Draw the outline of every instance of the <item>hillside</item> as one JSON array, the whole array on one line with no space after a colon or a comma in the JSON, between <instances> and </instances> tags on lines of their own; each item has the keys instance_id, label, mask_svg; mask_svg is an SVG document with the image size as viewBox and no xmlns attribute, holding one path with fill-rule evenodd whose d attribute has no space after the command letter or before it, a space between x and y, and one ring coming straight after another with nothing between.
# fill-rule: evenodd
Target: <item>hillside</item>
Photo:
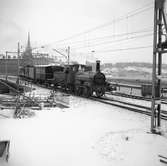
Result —
<instances>
[{"instance_id":1,"label":"hillside","mask_svg":"<svg viewBox=\"0 0 167 166\"><path fill-rule=\"evenodd\" d=\"M151 79L152 75L152 64L150 63L138 62L128 63L130 62L126 62L122 63L117 63L113 64L111 63L107 63L101 64L101 71L107 75L107 77L119 77L139 79ZM167 64L163 64L162 67L162 75L167 75ZM92 65L95 70L95 63L86 62L87 65Z\"/></svg>"}]
</instances>

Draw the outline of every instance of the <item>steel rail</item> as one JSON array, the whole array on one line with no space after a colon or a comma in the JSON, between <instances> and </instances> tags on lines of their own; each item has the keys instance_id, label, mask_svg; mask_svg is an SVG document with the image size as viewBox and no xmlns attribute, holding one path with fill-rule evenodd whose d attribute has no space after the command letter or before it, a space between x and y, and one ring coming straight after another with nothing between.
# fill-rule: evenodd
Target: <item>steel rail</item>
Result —
<instances>
[{"instance_id":1,"label":"steel rail","mask_svg":"<svg viewBox=\"0 0 167 166\"><path fill-rule=\"evenodd\" d=\"M147 107L139 105L126 102L115 100L104 98L90 97L90 99L96 101L106 104L115 106L121 108L129 110L134 112L141 113L146 115L151 116L151 110L150 112L151 108L149 107ZM162 112L161 118L164 120L167 120L167 112Z\"/></svg>"},{"instance_id":2,"label":"steel rail","mask_svg":"<svg viewBox=\"0 0 167 166\"><path fill-rule=\"evenodd\" d=\"M115 92L117 93L109 92L111 93L107 92L105 93L108 95L118 96L122 97L136 99L140 100L151 101L151 98L141 97L143 96L132 95L123 93ZM167 104L167 101L165 101L165 98L162 98L161 103L163 104Z\"/></svg>"},{"instance_id":3,"label":"steel rail","mask_svg":"<svg viewBox=\"0 0 167 166\"><path fill-rule=\"evenodd\" d=\"M151 116L151 108L149 107L136 104L133 104L128 102L120 101L113 99L108 98L106 97L98 98L94 96L93 97L89 97L89 99L100 102L106 104L115 106L121 108L129 110L135 112L143 114L150 116ZM162 111L161 117L163 120L167 120L167 112L163 110ZM50 90L54 88L50 87L47 87L43 85L35 84L37 86L44 88L50 89ZM83 96L79 96L77 97L81 97ZM59 90L61 90L60 88Z\"/></svg>"}]
</instances>

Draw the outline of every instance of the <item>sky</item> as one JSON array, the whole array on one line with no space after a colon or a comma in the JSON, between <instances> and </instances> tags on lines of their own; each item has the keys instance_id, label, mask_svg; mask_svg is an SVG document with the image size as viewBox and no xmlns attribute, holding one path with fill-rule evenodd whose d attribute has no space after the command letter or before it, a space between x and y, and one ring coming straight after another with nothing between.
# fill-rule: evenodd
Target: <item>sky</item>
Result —
<instances>
[{"instance_id":1,"label":"sky","mask_svg":"<svg viewBox=\"0 0 167 166\"><path fill-rule=\"evenodd\" d=\"M148 35L152 32L153 22L153 0L108 0L0 0L0 53L3 53L7 50L12 51L17 50L17 42L19 42L25 47L27 40L27 33L30 32L31 36L31 44L36 52L35 48L45 46L44 50L38 49L39 52L48 52L54 56L58 54L52 51L54 47L65 54L66 46L70 46L71 59L79 61L92 60L99 59L104 62L113 62L111 63L128 61L130 62L137 61L152 62L152 36ZM98 28L88 33L84 33L78 36L62 42L55 42L63 39L99 26L104 24L104 28ZM138 35L142 36L135 38L135 34L117 37L118 34L126 34L145 29L148 31ZM146 8L145 12L128 17L126 14L140 8L140 11ZM142 47L150 46L150 48L127 50L127 48ZM126 17L120 21L117 19L123 16ZM118 51L118 49L124 49L127 51ZM131 38L127 40L126 38Z\"/></svg>"}]
</instances>

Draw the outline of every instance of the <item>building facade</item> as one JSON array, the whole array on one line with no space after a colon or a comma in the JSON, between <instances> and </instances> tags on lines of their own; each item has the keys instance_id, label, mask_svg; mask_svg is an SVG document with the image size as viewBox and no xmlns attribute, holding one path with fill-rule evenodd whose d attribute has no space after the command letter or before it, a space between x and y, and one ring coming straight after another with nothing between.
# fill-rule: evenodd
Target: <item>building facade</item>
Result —
<instances>
[{"instance_id":1,"label":"building facade","mask_svg":"<svg viewBox=\"0 0 167 166\"><path fill-rule=\"evenodd\" d=\"M37 54L32 53L32 49L30 41L30 35L28 32L28 38L27 45L25 50L18 59L17 57L10 57L12 56L5 58L7 57L3 56L0 59L0 74L3 75L5 74L10 75L17 75L19 67L21 66L25 67L24 66L30 65L28 66L41 65L46 65L55 63L54 59L49 57L49 55L47 54L39 53L35 53Z\"/></svg>"}]
</instances>

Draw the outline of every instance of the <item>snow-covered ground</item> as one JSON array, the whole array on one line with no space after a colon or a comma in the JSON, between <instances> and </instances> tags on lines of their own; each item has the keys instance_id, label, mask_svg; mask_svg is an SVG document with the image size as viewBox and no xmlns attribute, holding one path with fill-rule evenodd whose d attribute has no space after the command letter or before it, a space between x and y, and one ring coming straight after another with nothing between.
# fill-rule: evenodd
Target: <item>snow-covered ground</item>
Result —
<instances>
[{"instance_id":1,"label":"snow-covered ground","mask_svg":"<svg viewBox=\"0 0 167 166\"><path fill-rule=\"evenodd\" d=\"M154 135L149 133L150 127L150 117L123 109L77 97L71 96L66 96L70 101L70 108L61 109L57 107L39 111L35 111L36 116L32 118L22 119L6 119L0 118L0 140L11 140L10 149L10 156L8 164L1 159L0 160L0 165L3 166L77 166L137 166L160 166L164 164L159 161L158 155L162 155L167 157L167 140L166 136ZM162 121L162 128L165 135L167 134L167 122ZM46 93L43 90L42 93Z\"/></svg>"}]
</instances>

